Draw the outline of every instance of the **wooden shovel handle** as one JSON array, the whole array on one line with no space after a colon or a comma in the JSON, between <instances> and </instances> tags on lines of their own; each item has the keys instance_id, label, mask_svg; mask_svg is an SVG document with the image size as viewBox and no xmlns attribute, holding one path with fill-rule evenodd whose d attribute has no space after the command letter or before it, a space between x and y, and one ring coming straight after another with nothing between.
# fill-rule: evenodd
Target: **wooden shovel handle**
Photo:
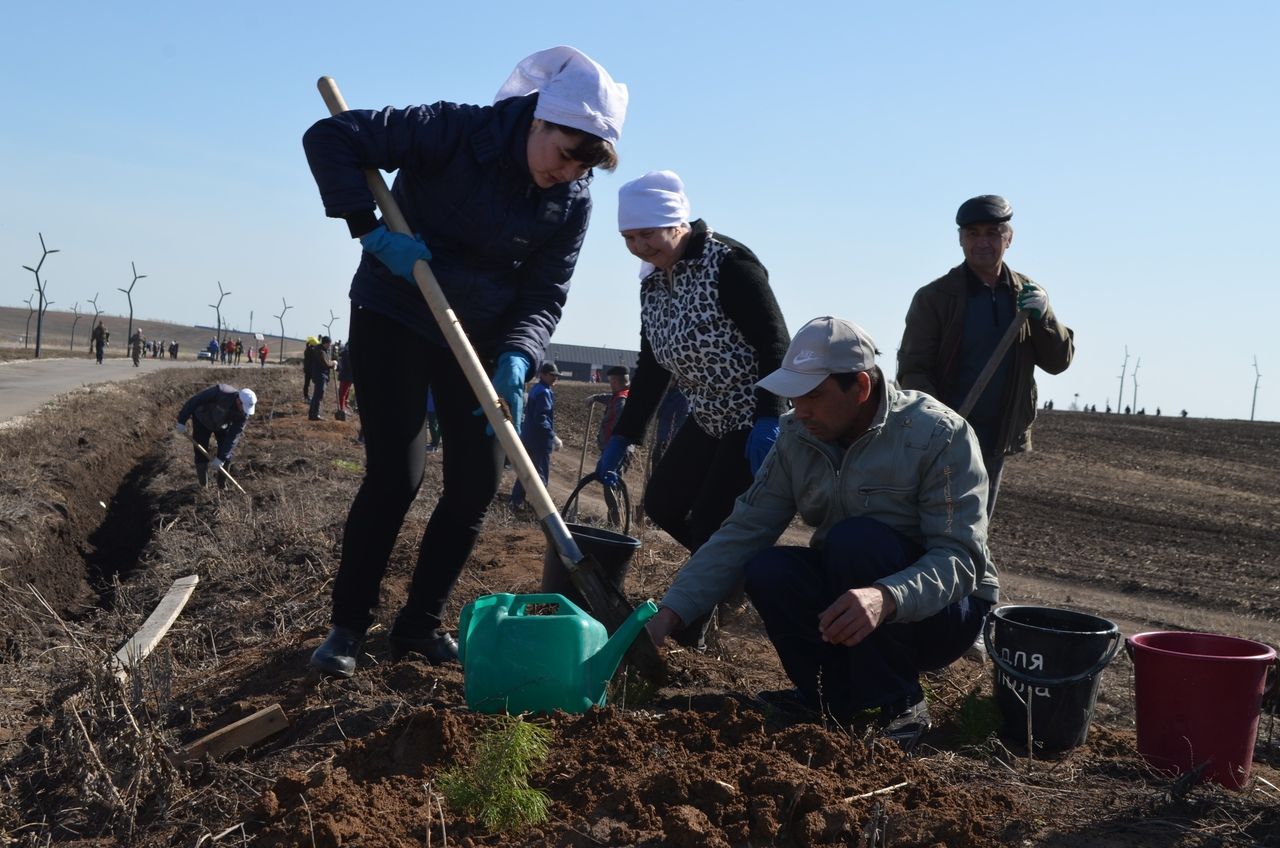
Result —
<instances>
[{"instance_id":1,"label":"wooden shovel handle","mask_svg":"<svg viewBox=\"0 0 1280 848\"><path fill-rule=\"evenodd\" d=\"M987 385L1001 364L1006 353L1019 336L1030 315L1029 310L1019 310L1013 321L999 341L994 352L975 381L963 403L957 411L961 417L966 418L981 397Z\"/></svg>"}]
</instances>

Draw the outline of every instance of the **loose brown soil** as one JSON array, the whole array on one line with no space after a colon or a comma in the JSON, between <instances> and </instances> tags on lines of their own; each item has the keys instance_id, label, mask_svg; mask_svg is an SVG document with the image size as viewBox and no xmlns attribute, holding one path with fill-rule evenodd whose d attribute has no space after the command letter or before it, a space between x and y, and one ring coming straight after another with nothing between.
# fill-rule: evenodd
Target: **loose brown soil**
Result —
<instances>
[{"instance_id":1,"label":"loose brown soil","mask_svg":"<svg viewBox=\"0 0 1280 848\"><path fill-rule=\"evenodd\" d=\"M305 661L326 630L329 592L348 504L359 482L363 453L354 440L358 421L308 422L293 371L243 372L262 400L234 470L251 497L195 488L188 447L169 434L176 407L213 375L161 373L120 388L99 386L69 395L22 426L0 432L0 602L9 621L0 655L0 844L337 846L468 845L640 845L1139 846L1280 845L1280 744L1272 741L1273 718L1263 716L1253 782L1241 793L1204 785L1188 791L1144 767L1135 749L1131 667L1122 654L1105 673L1089 742L1065 756L1028 758L1018 744L994 736L990 667L966 659L927 680L935 726L913 759L861 732L788 720L753 705L754 692L787 684L749 606L726 615L707 654L672 653L672 683L655 693L618 685L607 709L534 718L553 732L552 753L531 779L552 800L547 823L495 834L443 803L437 781L445 768L467 762L490 718L466 711L461 668L391 660L384 625L398 607L439 482L438 453L398 543L383 591L384 622L372 632L359 673L351 680L320 679ZM992 540L1009 601L1074 607L1118 621L1126 633L1185 626L1280 642L1278 574L1280 425L1050 413L1037 426L1037 451L1009 462ZM449 607L454 620L463 603L487 591L536 591L545 543L533 519L496 506ZM106 671L106 659L140 624L174 578L195 573L202 579L191 601L153 657L122 688ZM178 767L165 754L272 703L284 707L290 728L250 750ZM561 383L557 390L562 452L556 458L552 495L562 503L577 476L589 386ZM642 544L627 581L631 599L660 596L683 557L663 533L637 525ZM628 482L638 493L644 480L637 467ZM601 509L588 491L583 513Z\"/></svg>"}]
</instances>

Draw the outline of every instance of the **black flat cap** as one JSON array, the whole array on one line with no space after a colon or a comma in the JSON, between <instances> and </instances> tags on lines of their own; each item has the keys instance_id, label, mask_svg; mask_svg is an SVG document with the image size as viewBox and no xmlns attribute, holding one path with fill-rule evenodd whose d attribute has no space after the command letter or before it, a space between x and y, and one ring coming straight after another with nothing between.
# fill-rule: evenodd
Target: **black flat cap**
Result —
<instances>
[{"instance_id":1,"label":"black flat cap","mask_svg":"<svg viewBox=\"0 0 1280 848\"><path fill-rule=\"evenodd\" d=\"M552 362L545 362L541 367L539 373L544 374L551 374L560 375L557 366Z\"/></svg>"},{"instance_id":2,"label":"black flat cap","mask_svg":"<svg viewBox=\"0 0 1280 848\"><path fill-rule=\"evenodd\" d=\"M966 200L959 208L956 215L956 223L960 227L983 223L995 223L1009 221L1013 214L1011 206L1004 198L996 195L983 195Z\"/></svg>"},{"instance_id":3,"label":"black flat cap","mask_svg":"<svg viewBox=\"0 0 1280 848\"><path fill-rule=\"evenodd\" d=\"M606 376L629 376L629 370L624 366L611 366L606 372Z\"/></svg>"}]
</instances>

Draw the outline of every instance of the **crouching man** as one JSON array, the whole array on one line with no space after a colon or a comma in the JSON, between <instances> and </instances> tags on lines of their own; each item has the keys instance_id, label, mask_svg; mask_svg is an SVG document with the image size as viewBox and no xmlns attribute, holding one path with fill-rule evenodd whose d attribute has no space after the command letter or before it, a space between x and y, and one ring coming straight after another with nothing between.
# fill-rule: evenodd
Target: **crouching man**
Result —
<instances>
[{"instance_id":1,"label":"crouching man","mask_svg":"<svg viewBox=\"0 0 1280 848\"><path fill-rule=\"evenodd\" d=\"M655 644L708 611L742 579L795 690L761 693L761 700L788 713L820 712L845 724L859 711L875 709L883 734L910 748L931 725L918 674L946 666L961 656L973 642L998 595L997 573L987 547L987 477L976 437L966 421L930 395L891 386L875 363L876 345L863 329L843 319L824 317L808 322L793 339L780 368L759 381L758 386L793 401L795 410L782 418L779 438L755 478L721 528L685 563L647 627ZM815 530L807 547L773 546L797 513Z\"/></svg>"},{"instance_id":2,"label":"crouching man","mask_svg":"<svg viewBox=\"0 0 1280 848\"><path fill-rule=\"evenodd\" d=\"M195 443L194 451L197 480L201 487L206 485L210 469L215 474L219 488L225 488L227 476L218 472L221 467L230 472L231 456L242 435L249 416L253 416L256 405L256 394L249 388L237 389L225 383L210 387L189 398L178 413L176 431L187 436L187 422L192 421L190 436ZM217 448L215 455L208 453L210 436L215 437Z\"/></svg>"}]
</instances>

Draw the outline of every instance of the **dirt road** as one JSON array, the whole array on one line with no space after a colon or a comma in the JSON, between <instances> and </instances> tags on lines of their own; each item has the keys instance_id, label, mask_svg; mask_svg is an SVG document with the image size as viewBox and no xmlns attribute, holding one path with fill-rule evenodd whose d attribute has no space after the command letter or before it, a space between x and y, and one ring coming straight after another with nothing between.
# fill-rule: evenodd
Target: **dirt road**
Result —
<instances>
[{"instance_id":1,"label":"dirt road","mask_svg":"<svg viewBox=\"0 0 1280 848\"><path fill-rule=\"evenodd\" d=\"M159 368L188 367L209 367L206 363L178 360L144 359L138 367L134 367L131 359L107 358L101 366L91 359L62 358L0 362L0 427L4 427L33 412L59 395L92 384L132 379L143 374L153 373Z\"/></svg>"}]
</instances>

